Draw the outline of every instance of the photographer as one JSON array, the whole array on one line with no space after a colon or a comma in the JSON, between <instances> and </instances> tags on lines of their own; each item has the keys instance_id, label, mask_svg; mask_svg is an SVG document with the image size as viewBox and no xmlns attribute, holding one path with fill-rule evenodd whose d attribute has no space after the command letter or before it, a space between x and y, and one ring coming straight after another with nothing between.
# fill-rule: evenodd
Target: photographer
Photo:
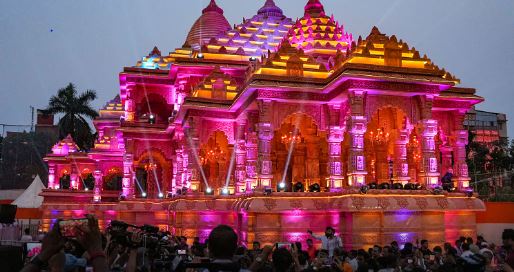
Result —
<instances>
[{"instance_id":1,"label":"photographer","mask_svg":"<svg viewBox=\"0 0 514 272\"><path fill-rule=\"evenodd\" d=\"M66 240L61 235L59 229L59 221L57 221L50 232L42 239L42 252L32 259L22 270L24 272L40 271L47 267L51 271L64 271L64 266L66 259L62 251ZM75 227L78 234L76 238L77 240L87 252L89 257L88 261L94 270L96 272L105 272L109 271L102 245L102 239L97 220L91 215L87 215L88 224L88 228Z\"/></svg>"}]
</instances>

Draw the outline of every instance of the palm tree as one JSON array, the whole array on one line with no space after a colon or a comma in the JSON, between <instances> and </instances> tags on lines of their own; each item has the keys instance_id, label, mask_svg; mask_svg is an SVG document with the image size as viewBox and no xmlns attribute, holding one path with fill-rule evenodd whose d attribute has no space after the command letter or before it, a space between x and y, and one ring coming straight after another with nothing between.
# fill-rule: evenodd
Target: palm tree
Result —
<instances>
[{"instance_id":1,"label":"palm tree","mask_svg":"<svg viewBox=\"0 0 514 272\"><path fill-rule=\"evenodd\" d=\"M90 102L96 99L96 91L92 90L87 90L83 93L79 95L75 87L71 82L65 88L59 89L58 93L50 98L48 107L43 112L47 114L64 114L64 116L60 119L58 124L59 128L59 134L61 139L70 134L81 149L86 150L93 146L95 136L92 132L87 119L93 119L98 117L98 113L91 107Z\"/></svg>"}]
</instances>

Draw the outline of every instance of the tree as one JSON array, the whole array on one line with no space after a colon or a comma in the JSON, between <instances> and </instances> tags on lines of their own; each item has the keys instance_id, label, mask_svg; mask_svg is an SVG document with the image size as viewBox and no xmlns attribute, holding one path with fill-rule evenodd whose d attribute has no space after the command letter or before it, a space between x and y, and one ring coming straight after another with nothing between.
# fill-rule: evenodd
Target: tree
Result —
<instances>
[{"instance_id":1,"label":"tree","mask_svg":"<svg viewBox=\"0 0 514 272\"><path fill-rule=\"evenodd\" d=\"M48 107L43 112L47 114L64 114L64 116L60 119L58 124L59 128L59 136L61 139L70 134L78 145L80 149L87 150L94 145L95 136L88 123L88 119L93 119L98 117L98 113L90 105L91 102L97 98L96 91L92 90L87 90L83 93L79 95L75 87L71 82L66 87L59 90L58 93L50 98Z\"/></svg>"}]
</instances>

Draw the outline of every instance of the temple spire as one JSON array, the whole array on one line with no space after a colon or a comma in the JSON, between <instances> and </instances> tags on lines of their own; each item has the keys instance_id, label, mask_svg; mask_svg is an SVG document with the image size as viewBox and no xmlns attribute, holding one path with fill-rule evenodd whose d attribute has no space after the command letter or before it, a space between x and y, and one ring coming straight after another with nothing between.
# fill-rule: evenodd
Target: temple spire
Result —
<instances>
[{"instance_id":1,"label":"temple spire","mask_svg":"<svg viewBox=\"0 0 514 272\"><path fill-rule=\"evenodd\" d=\"M223 9L222 9L217 5L215 0L211 0L209 4L206 8L203 9L202 13L205 14L207 12L213 11L222 14L224 13Z\"/></svg>"},{"instance_id":2,"label":"temple spire","mask_svg":"<svg viewBox=\"0 0 514 272\"><path fill-rule=\"evenodd\" d=\"M323 16L325 13L323 4L319 1L321 0L309 0L304 9L305 9L305 16L310 15L308 16L314 17Z\"/></svg>"},{"instance_id":3,"label":"temple spire","mask_svg":"<svg viewBox=\"0 0 514 272\"><path fill-rule=\"evenodd\" d=\"M263 7L259 9L258 14L261 15L270 16L281 17L285 16L283 14L282 8L281 10L275 3L274 0L266 0L266 1Z\"/></svg>"}]
</instances>

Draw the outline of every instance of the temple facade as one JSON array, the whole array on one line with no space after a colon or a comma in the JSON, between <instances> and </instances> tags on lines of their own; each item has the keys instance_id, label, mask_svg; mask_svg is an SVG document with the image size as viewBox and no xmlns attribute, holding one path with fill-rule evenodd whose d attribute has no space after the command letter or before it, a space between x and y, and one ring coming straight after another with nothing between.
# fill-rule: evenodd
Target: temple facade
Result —
<instances>
[{"instance_id":1,"label":"temple facade","mask_svg":"<svg viewBox=\"0 0 514 272\"><path fill-rule=\"evenodd\" d=\"M244 196L266 188L276 191L306 191L310 188L318 188L329 196L338 196L365 185L378 184L416 184L428 190L441 185L441 176L452 171L455 187L462 191L470 187L465 148L469 135L463 124L466 112L484 99L475 94L475 89L458 87L459 80L399 37L385 34L373 26L368 36L355 38L332 16L328 16L320 0L308 0L303 16L295 21L285 15L273 0L267 0L257 14L232 27L227 22L220 7L212 0L192 27L183 46L166 55L156 47L132 67L126 67L120 72L120 93L100 110L100 117L93 122L99 135L94 147L90 152L81 152L69 137L56 144L52 153L45 158L49 167L49 190L45 191L45 203L65 202L70 199L81 199L101 203L151 199L168 198L187 193ZM185 205L190 211L199 207Z\"/></svg>"}]
</instances>

